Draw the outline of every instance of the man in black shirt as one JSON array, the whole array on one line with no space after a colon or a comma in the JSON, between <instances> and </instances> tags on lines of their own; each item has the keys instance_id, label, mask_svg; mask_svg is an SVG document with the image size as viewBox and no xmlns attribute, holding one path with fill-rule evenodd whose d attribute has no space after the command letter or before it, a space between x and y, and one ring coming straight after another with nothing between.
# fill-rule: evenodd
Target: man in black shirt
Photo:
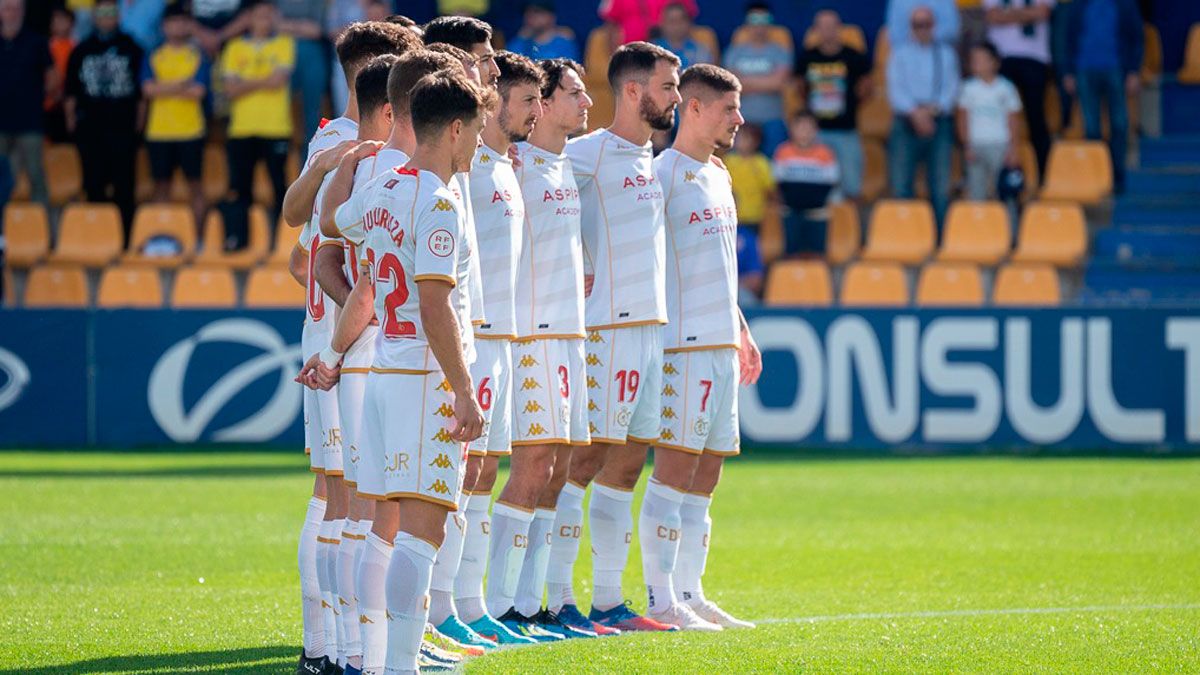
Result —
<instances>
[{"instance_id":1,"label":"man in black shirt","mask_svg":"<svg viewBox=\"0 0 1200 675\"><path fill-rule=\"evenodd\" d=\"M819 40L817 46L806 50L797 61L796 74L801 95L808 111L816 117L820 131L819 140L834 150L841 172L840 189L844 197L855 200L861 196L864 160L861 142L857 129L857 109L860 101L870 95L869 63L865 55L845 45L841 37L842 22L839 15L834 10L824 10L817 13L814 19L814 28Z\"/></svg>"},{"instance_id":2,"label":"man in black shirt","mask_svg":"<svg viewBox=\"0 0 1200 675\"><path fill-rule=\"evenodd\" d=\"M53 77L53 73L47 38L29 29L25 22L24 0L0 0L0 90L5 96L4 104L0 106L0 154L8 158L14 175L24 169L30 180L32 200L48 206L47 190L42 161L43 129L43 106L47 78Z\"/></svg>"},{"instance_id":3,"label":"man in black shirt","mask_svg":"<svg viewBox=\"0 0 1200 675\"><path fill-rule=\"evenodd\" d=\"M128 239L134 211L135 160L139 133L144 116L139 76L144 53L129 35L119 30L119 11L115 0L97 0L93 15L95 31L75 48L68 63L65 106L68 130L74 133L81 157L84 188L90 202L113 201L121 211Z\"/></svg>"}]
</instances>

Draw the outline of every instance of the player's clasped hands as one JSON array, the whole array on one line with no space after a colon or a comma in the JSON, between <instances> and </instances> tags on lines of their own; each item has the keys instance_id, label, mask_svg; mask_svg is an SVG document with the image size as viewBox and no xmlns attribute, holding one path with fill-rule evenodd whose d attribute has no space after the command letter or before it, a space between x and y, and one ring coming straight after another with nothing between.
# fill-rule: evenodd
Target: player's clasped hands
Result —
<instances>
[{"instance_id":1,"label":"player's clasped hands","mask_svg":"<svg viewBox=\"0 0 1200 675\"><path fill-rule=\"evenodd\" d=\"M294 381L303 384L311 389L329 391L338 381L340 377L340 363L335 364L331 367L323 362L320 357L320 353L312 355L303 367Z\"/></svg>"}]
</instances>

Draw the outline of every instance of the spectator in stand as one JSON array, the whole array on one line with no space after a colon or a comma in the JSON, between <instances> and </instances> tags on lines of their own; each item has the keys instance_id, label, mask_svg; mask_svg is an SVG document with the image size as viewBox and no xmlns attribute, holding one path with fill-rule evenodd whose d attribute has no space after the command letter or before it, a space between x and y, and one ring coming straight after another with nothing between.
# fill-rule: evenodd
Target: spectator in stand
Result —
<instances>
[{"instance_id":1,"label":"spectator in stand","mask_svg":"<svg viewBox=\"0 0 1200 675\"><path fill-rule=\"evenodd\" d=\"M242 34L246 29L247 16L242 12L243 6L249 4L249 0L191 0L192 15L197 24L194 30L194 38L210 58L215 58L219 55L224 44L233 37Z\"/></svg>"},{"instance_id":2,"label":"spectator in stand","mask_svg":"<svg viewBox=\"0 0 1200 675\"><path fill-rule=\"evenodd\" d=\"M557 25L556 9L553 0L531 0L525 4L522 26L517 34L507 45L508 50L535 59L567 58L575 61L579 60L579 50L574 33L568 28Z\"/></svg>"},{"instance_id":3,"label":"spectator in stand","mask_svg":"<svg viewBox=\"0 0 1200 675\"><path fill-rule=\"evenodd\" d=\"M75 23L75 15L69 8L59 8L52 15L49 47L54 73L53 82L48 82L45 104L45 125L47 138L53 142L66 142L70 139L67 134L63 106L64 92L63 88L70 56L77 42L74 37Z\"/></svg>"},{"instance_id":4,"label":"spectator in stand","mask_svg":"<svg viewBox=\"0 0 1200 675\"><path fill-rule=\"evenodd\" d=\"M783 202L787 207L784 223L785 235L785 255L791 257L813 257L824 255L828 214L827 206L832 192L839 180L837 160L832 150L817 139L819 129L816 118L810 112L800 112L794 116L789 127L789 139L780 145L774 153L773 170Z\"/></svg>"},{"instance_id":5,"label":"spectator in stand","mask_svg":"<svg viewBox=\"0 0 1200 675\"><path fill-rule=\"evenodd\" d=\"M998 51L988 42L971 48L969 65L973 76L964 83L959 96L957 122L959 137L963 143L968 198L974 200L995 199L997 191L997 182L1002 168L1018 166L1018 157L1014 142L1018 137L1018 122L1021 111L1021 101L1016 89L1010 81L999 75L1000 59Z\"/></svg>"},{"instance_id":6,"label":"spectator in stand","mask_svg":"<svg viewBox=\"0 0 1200 675\"><path fill-rule=\"evenodd\" d=\"M29 176L33 200L48 206L48 195L42 159L43 131L43 104L46 98L47 84L55 85L56 81L47 39L25 27L24 0L0 0L0 89L9 100L0 109L0 154L9 159L12 176L22 170Z\"/></svg>"},{"instance_id":7,"label":"spectator in stand","mask_svg":"<svg viewBox=\"0 0 1200 675\"><path fill-rule=\"evenodd\" d=\"M924 162L931 202L940 227L949 203L951 160L953 140L954 113L960 78L960 67L955 49L948 44L934 42L936 26L934 14L928 7L920 6L911 15L910 27L916 39L892 49L887 66L888 97L895 117L889 142L889 170L893 197L904 199L914 199L914 179L917 165Z\"/></svg>"},{"instance_id":8,"label":"spectator in stand","mask_svg":"<svg viewBox=\"0 0 1200 675\"><path fill-rule=\"evenodd\" d=\"M658 27L658 37L651 42L672 52L681 60L681 70L698 63L715 63L715 56L707 46L693 39L692 34L694 26L693 19L686 6L680 2L676 1L664 7Z\"/></svg>"},{"instance_id":9,"label":"spectator in stand","mask_svg":"<svg viewBox=\"0 0 1200 675\"><path fill-rule=\"evenodd\" d=\"M693 19L698 15L699 11L695 0L604 0L598 11L600 18L614 25L621 31L621 38L617 44L635 41L647 41L652 37L651 32L659 24L663 10L670 4L678 3L683 4Z\"/></svg>"},{"instance_id":10,"label":"spectator in stand","mask_svg":"<svg viewBox=\"0 0 1200 675\"><path fill-rule=\"evenodd\" d=\"M768 4L764 2L749 2L745 18L748 38L747 42L730 46L724 57L724 66L738 77L743 87L741 96L742 114L747 122L759 125L763 130L763 150L768 154L786 138L788 131L784 121L783 89L788 83L793 67L793 54L788 48L769 40L769 32L774 20Z\"/></svg>"},{"instance_id":11,"label":"spectator in stand","mask_svg":"<svg viewBox=\"0 0 1200 675\"><path fill-rule=\"evenodd\" d=\"M132 223L135 206L135 161L139 135L145 112L139 85L144 54L133 38L119 29L119 10L116 0L96 0L93 12L94 32L79 44L71 55L67 74L65 109L68 131L74 134L80 152L84 188L89 202L113 201L121 212L127 239Z\"/></svg>"},{"instance_id":12,"label":"spectator in stand","mask_svg":"<svg viewBox=\"0 0 1200 675\"><path fill-rule=\"evenodd\" d=\"M328 44L336 44L342 33L349 25L363 21L385 20L391 13L392 8L389 0L332 0L328 7L324 28ZM336 53L331 53L330 89L332 109L336 111L344 110L349 100L348 82L341 64Z\"/></svg>"},{"instance_id":13,"label":"spectator in stand","mask_svg":"<svg viewBox=\"0 0 1200 675\"><path fill-rule=\"evenodd\" d=\"M222 54L220 68L224 78L225 91L231 100L227 150L231 192L236 208L225 209L235 221L234 231L240 232L253 199L254 169L260 161L265 164L274 192L272 222L280 214L286 186L285 169L292 131L289 83L296 64L295 42L290 35L276 33L278 14L274 4L261 0L248 9L248 34L230 40ZM230 248L238 248L246 242L238 240Z\"/></svg>"},{"instance_id":14,"label":"spectator in stand","mask_svg":"<svg viewBox=\"0 0 1200 675\"><path fill-rule=\"evenodd\" d=\"M730 175L739 222L737 239L739 262L739 284L744 292L755 298L761 296L763 279L759 239L761 224L765 217L768 203L777 200L777 189L769 159L760 151L762 136L760 127L748 124L741 127L735 138L734 147L722 158Z\"/></svg>"},{"instance_id":15,"label":"spectator in stand","mask_svg":"<svg viewBox=\"0 0 1200 675\"><path fill-rule=\"evenodd\" d=\"M861 197L864 160L861 140L857 130L857 111L860 100L868 98L871 92L870 64L864 54L845 45L841 38L842 23L839 15L833 10L822 10L814 17L814 29L818 39L817 45L803 53L797 63L796 74L802 100L818 121L821 142L829 146L837 157L841 178L839 189L845 198L856 200Z\"/></svg>"},{"instance_id":16,"label":"spectator in stand","mask_svg":"<svg viewBox=\"0 0 1200 675\"><path fill-rule=\"evenodd\" d=\"M202 227L207 207L201 181L204 150L205 126L203 102L208 90L209 66L201 50L191 42L192 22L185 8L178 4L167 7L163 22L164 44L147 56L142 72L142 91L148 102L146 141L152 176L155 182L155 200L162 202L170 201L171 185L176 169L180 169L187 180L197 227Z\"/></svg>"},{"instance_id":17,"label":"spectator in stand","mask_svg":"<svg viewBox=\"0 0 1200 675\"><path fill-rule=\"evenodd\" d=\"M119 10L121 17L120 29L132 37L145 52L150 52L161 44L163 38L161 27L167 0L119 0Z\"/></svg>"},{"instance_id":18,"label":"spectator in stand","mask_svg":"<svg viewBox=\"0 0 1200 675\"><path fill-rule=\"evenodd\" d=\"M1127 95L1135 95L1140 87L1140 71L1144 47L1143 23L1135 0L1072 0L1069 18L1064 84L1070 94L1077 94L1083 114L1086 138L1093 140L1102 140L1100 108L1103 98L1108 108L1114 187L1116 193L1123 191L1127 155L1128 127Z\"/></svg>"},{"instance_id":19,"label":"spectator in stand","mask_svg":"<svg viewBox=\"0 0 1200 675\"><path fill-rule=\"evenodd\" d=\"M5 290L6 247L4 235L4 212L11 197L15 182L8 156L0 154L0 305L5 304Z\"/></svg>"},{"instance_id":20,"label":"spectator in stand","mask_svg":"<svg viewBox=\"0 0 1200 675\"><path fill-rule=\"evenodd\" d=\"M959 42L961 27L961 16L955 0L888 0L886 19L889 41L892 49L919 40L911 25L911 16L915 10L922 7L932 12L935 21L932 42L954 46Z\"/></svg>"},{"instance_id":21,"label":"spectator in stand","mask_svg":"<svg viewBox=\"0 0 1200 675\"><path fill-rule=\"evenodd\" d=\"M983 0L988 28L988 40L996 47L1002 58L1000 73L1015 86L1023 103L1026 123L1037 160L1040 175L1044 175L1050 146L1050 138L1045 111L1045 96L1051 58L1050 45L1050 17L1057 0Z\"/></svg>"},{"instance_id":22,"label":"spectator in stand","mask_svg":"<svg viewBox=\"0 0 1200 675\"><path fill-rule=\"evenodd\" d=\"M295 43L297 68L293 70L292 89L299 94L300 101L303 139L311 138L317 129L322 115L322 105L325 93L330 83L330 54L324 39L323 29L325 22L327 0L276 0L281 19L277 29L281 34L291 35Z\"/></svg>"}]
</instances>

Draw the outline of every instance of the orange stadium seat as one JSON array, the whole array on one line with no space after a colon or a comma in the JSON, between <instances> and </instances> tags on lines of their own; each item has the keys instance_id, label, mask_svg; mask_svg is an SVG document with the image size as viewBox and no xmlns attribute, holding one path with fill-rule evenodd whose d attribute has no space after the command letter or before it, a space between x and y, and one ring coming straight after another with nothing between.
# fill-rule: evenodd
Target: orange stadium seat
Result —
<instances>
[{"instance_id":1,"label":"orange stadium seat","mask_svg":"<svg viewBox=\"0 0 1200 675\"><path fill-rule=\"evenodd\" d=\"M47 145L43 157L50 202L55 205L63 205L79 196L83 188L81 163L76 145L69 143Z\"/></svg>"},{"instance_id":2,"label":"orange stadium seat","mask_svg":"<svg viewBox=\"0 0 1200 675\"><path fill-rule=\"evenodd\" d=\"M869 202L874 202L886 195L888 188L888 172L886 151L883 142L877 139L864 138L862 142L864 153L864 173L862 191L862 197Z\"/></svg>"},{"instance_id":3,"label":"orange stadium seat","mask_svg":"<svg viewBox=\"0 0 1200 675\"><path fill-rule=\"evenodd\" d=\"M590 131L611 124L614 113L614 103L610 87L607 81L607 70L612 53L621 41L614 34L618 29L609 24L603 24L589 32L584 52L585 82L589 95L593 100L593 106L589 111L588 125Z\"/></svg>"},{"instance_id":4,"label":"orange stadium seat","mask_svg":"<svg viewBox=\"0 0 1200 675\"><path fill-rule=\"evenodd\" d=\"M1063 202L1035 202L1028 206L1022 216L1016 250L1011 258L1015 262L1034 262L1047 263L1062 267L1072 267L1081 264L1087 251L1088 235L1083 210L1078 204Z\"/></svg>"},{"instance_id":5,"label":"orange stadium seat","mask_svg":"<svg viewBox=\"0 0 1200 675\"><path fill-rule=\"evenodd\" d=\"M202 172L203 191L208 202L215 203L225 199L228 189L228 166L225 152L222 146L214 144L205 144Z\"/></svg>"},{"instance_id":6,"label":"orange stadium seat","mask_svg":"<svg viewBox=\"0 0 1200 675\"><path fill-rule=\"evenodd\" d=\"M1010 264L1000 268L996 276L993 287L993 304L997 306L1058 306L1061 301L1061 293L1059 279L1055 269L1048 265L1036 265Z\"/></svg>"},{"instance_id":7,"label":"orange stadium seat","mask_svg":"<svg viewBox=\"0 0 1200 675\"><path fill-rule=\"evenodd\" d=\"M237 304L236 284L232 271L226 268L203 266L192 266L179 269L175 277L170 300L170 306L176 308L221 308L232 307Z\"/></svg>"},{"instance_id":8,"label":"orange stadium seat","mask_svg":"<svg viewBox=\"0 0 1200 675\"><path fill-rule=\"evenodd\" d=\"M714 64L721 64L719 40L716 33L712 28L705 26L694 26L691 31L690 36L695 42L708 48L713 57Z\"/></svg>"},{"instance_id":9,"label":"orange stadium seat","mask_svg":"<svg viewBox=\"0 0 1200 675\"><path fill-rule=\"evenodd\" d=\"M1160 33L1154 25L1148 22L1144 26L1144 55L1140 73L1143 82L1148 83L1157 79L1163 73L1163 51Z\"/></svg>"},{"instance_id":10,"label":"orange stadium seat","mask_svg":"<svg viewBox=\"0 0 1200 675\"><path fill-rule=\"evenodd\" d=\"M783 260L772 264L768 274L764 298L765 304L772 306L803 306L826 307L832 304L833 297L831 276L828 266L821 260Z\"/></svg>"},{"instance_id":11,"label":"orange stadium seat","mask_svg":"<svg viewBox=\"0 0 1200 675\"><path fill-rule=\"evenodd\" d=\"M790 52L794 52L794 41L791 31L786 26L774 25L769 27L767 38L768 41L779 45ZM740 44L750 41L749 32L750 27L742 25L738 27L733 33L730 44Z\"/></svg>"},{"instance_id":12,"label":"orange stadium seat","mask_svg":"<svg viewBox=\"0 0 1200 675\"><path fill-rule=\"evenodd\" d=\"M305 303L305 290L291 275L285 265L268 265L253 269L248 276L245 291L245 306L255 308L290 307L303 307Z\"/></svg>"},{"instance_id":13,"label":"orange stadium seat","mask_svg":"<svg viewBox=\"0 0 1200 675\"><path fill-rule=\"evenodd\" d=\"M935 243L935 232L933 212L928 202L913 200L884 200L875 204L870 220L867 243L862 255L864 260L891 261L912 265L916 265L924 261L933 251Z\"/></svg>"},{"instance_id":14,"label":"orange stadium seat","mask_svg":"<svg viewBox=\"0 0 1200 675\"><path fill-rule=\"evenodd\" d=\"M121 255L124 237L120 212L115 205L106 203L73 203L64 208L60 222L58 242L50 258L52 262L75 263L90 268L103 267Z\"/></svg>"},{"instance_id":15,"label":"orange stadium seat","mask_svg":"<svg viewBox=\"0 0 1200 675\"><path fill-rule=\"evenodd\" d=\"M17 306L17 301L16 286L11 268L6 268L2 271L4 284L4 288L2 301L4 305L11 308Z\"/></svg>"},{"instance_id":16,"label":"orange stadium seat","mask_svg":"<svg viewBox=\"0 0 1200 675\"><path fill-rule=\"evenodd\" d=\"M142 265L117 265L105 269L101 277L97 297L97 306L105 308L160 308L163 303L163 293L159 271L155 268Z\"/></svg>"},{"instance_id":17,"label":"orange stadium seat","mask_svg":"<svg viewBox=\"0 0 1200 675\"><path fill-rule=\"evenodd\" d=\"M273 248L266 262L273 263L282 263L286 265L290 259L292 251L298 243L300 234L302 228L298 227L294 228L289 226L282 217L277 222Z\"/></svg>"},{"instance_id":18,"label":"orange stadium seat","mask_svg":"<svg viewBox=\"0 0 1200 675\"><path fill-rule=\"evenodd\" d=\"M16 268L28 268L45 258L49 250L50 238L48 218L45 208L39 203L9 203L4 209L4 234L6 242L6 263Z\"/></svg>"},{"instance_id":19,"label":"orange stadium seat","mask_svg":"<svg viewBox=\"0 0 1200 675\"><path fill-rule=\"evenodd\" d=\"M948 212L942 244L937 256L940 262L971 262L989 266L998 264L1009 252L1011 245L1011 231L1007 210L1001 202L982 202L960 201L952 204Z\"/></svg>"},{"instance_id":20,"label":"orange stadium seat","mask_svg":"<svg viewBox=\"0 0 1200 675\"><path fill-rule=\"evenodd\" d=\"M1041 193L1041 199L1075 201L1085 204L1094 204L1103 200L1111 193L1113 184L1113 171L1108 147L1100 141L1060 141L1055 143L1049 156L1044 186Z\"/></svg>"},{"instance_id":21,"label":"orange stadium seat","mask_svg":"<svg viewBox=\"0 0 1200 675\"><path fill-rule=\"evenodd\" d=\"M1189 31L1186 43L1183 65L1178 74L1179 81L1188 84L1195 84L1200 83L1200 22L1192 25Z\"/></svg>"},{"instance_id":22,"label":"orange stadium seat","mask_svg":"<svg viewBox=\"0 0 1200 675\"><path fill-rule=\"evenodd\" d=\"M1021 196L1023 203L1036 198L1038 187L1040 183L1040 173L1035 150L1029 141L1023 141L1018 146L1018 157L1020 165L1025 177L1025 187Z\"/></svg>"},{"instance_id":23,"label":"orange stadium seat","mask_svg":"<svg viewBox=\"0 0 1200 675\"><path fill-rule=\"evenodd\" d=\"M878 75L876 82L877 87L883 85L888 61L890 54L890 40L886 25L882 25L879 29L876 35L872 67L874 74Z\"/></svg>"},{"instance_id":24,"label":"orange stadium seat","mask_svg":"<svg viewBox=\"0 0 1200 675\"><path fill-rule=\"evenodd\" d=\"M144 204L138 208L134 220L129 247L124 259L164 267L176 267L191 258L196 248L196 230L193 213L189 207L181 204ZM144 255L142 248L152 238L160 235L172 237L178 241L182 249L181 255L157 256Z\"/></svg>"},{"instance_id":25,"label":"orange stadium seat","mask_svg":"<svg viewBox=\"0 0 1200 675\"><path fill-rule=\"evenodd\" d=\"M877 78L875 89L871 94L859 107L857 113L858 130L864 138L886 140L890 134L893 117L886 91L883 87L881 81Z\"/></svg>"},{"instance_id":26,"label":"orange stadium seat","mask_svg":"<svg viewBox=\"0 0 1200 675\"><path fill-rule=\"evenodd\" d=\"M759 246L764 264L769 264L783 255L784 249L784 225L780 207L776 204L768 202L765 208L763 220L760 224L759 233Z\"/></svg>"},{"instance_id":27,"label":"orange stadium seat","mask_svg":"<svg viewBox=\"0 0 1200 675\"><path fill-rule=\"evenodd\" d=\"M900 264L890 263L858 262L848 266L843 277L840 298L840 305L851 307L897 307L907 305L909 300L908 280Z\"/></svg>"},{"instance_id":28,"label":"orange stadium seat","mask_svg":"<svg viewBox=\"0 0 1200 675\"><path fill-rule=\"evenodd\" d=\"M241 270L252 268L269 254L270 237L267 211L260 205L253 205L250 210L249 227L249 240L246 248L239 251L229 252L224 251L225 229L220 212L216 210L211 211L206 219L203 235L203 247L194 260L197 264L225 266Z\"/></svg>"},{"instance_id":29,"label":"orange stadium seat","mask_svg":"<svg viewBox=\"0 0 1200 675\"><path fill-rule=\"evenodd\" d=\"M984 299L983 285L979 269L976 265L964 263L930 263L922 268L918 281L916 295L916 304L920 306L940 306L975 307L982 306Z\"/></svg>"},{"instance_id":30,"label":"orange stadium seat","mask_svg":"<svg viewBox=\"0 0 1200 675\"><path fill-rule=\"evenodd\" d=\"M844 24L841 29L840 36L844 45L852 49L866 54L867 50L867 46L865 36L862 30L859 26L852 24ZM810 27L806 32L804 36L803 45L805 49L816 47L819 39L817 35L814 27Z\"/></svg>"},{"instance_id":31,"label":"orange stadium seat","mask_svg":"<svg viewBox=\"0 0 1200 675\"><path fill-rule=\"evenodd\" d=\"M81 266L48 264L33 268L26 279L25 294L25 306L35 308L82 308L87 306L89 300L87 278L84 270Z\"/></svg>"},{"instance_id":32,"label":"orange stadium seat","mask_svg":"<svg viewBox=\"0 0 1200 675\"><path fill-rule=\"evenodd\" d=\"M830 214L826 238L826 259L832 264L838 265L846 263L858 254L861 241L861 229L858 208L853 202L839 202L828 207Z\"/></svg>"}]
</instances>

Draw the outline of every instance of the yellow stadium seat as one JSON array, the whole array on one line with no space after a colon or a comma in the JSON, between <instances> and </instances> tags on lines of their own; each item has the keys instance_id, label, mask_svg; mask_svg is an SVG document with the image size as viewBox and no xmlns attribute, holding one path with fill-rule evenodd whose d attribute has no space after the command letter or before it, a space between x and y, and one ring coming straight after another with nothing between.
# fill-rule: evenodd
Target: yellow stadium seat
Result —
<instances>
[{"instance_id":1,"label":"yellow stadium seat","mask_svg":"<svg viewBox=\"0 0 1200 675\"><path fill-rule=\"evenodd\" d=\"M826 258L829 263L837 265L844 264L858 254L861 240L861 229L858 208L853 202L841 202L829 206L830 214L826 238Z\"/></svg>"},{"instance_id":2,"label":"yellow stadium seat","mask_svg":"<svg viewBox=\"0 0 1200 675\"><path fill-rule=\"evenodd\" d=\"M865 36L862 30L859 26L852 24L844 24L841 29L840 34L843 44L848 47L864 54L867 52L867 48ZM805 49L810 49L817 46L819 40L814 27L810 27L806 32L804 38L803 45Z\"/></svg>"},{"instance_id":3,"label":"yellow stadium seat","mask_svg":"<svg viewBox=\"0 0 1200 675\"><path fill-rule=\"evenodd\" d=\"M840 304L844 306L859 307L894 307L908 305L909 295L907 278L902 267L895 263L858 262L847 266L842 282Z\"/></svg>"},{"instance_id":4,"label":"yellow stadium seat","mask_svg":"<svg viewBox=\"0 0 1200 675\"><path fill-rule=\"evenodd\" d=\"M55 205L62 205L76 198L82 191L82 170L78 151L73 143L51 144L44 149L43 158L50 201Z\"/></svg>"},{"instance_id":5,"label":"yellow stadium seat","mask_svg":"<svg viewBox=\"0 0 1200 675\"><path fill-rule=\"evenodd\" d=\"M298 243L300 233L302 228L298 227L294 228L289 226L282 217L278 221L272 249L267 262L272 263L282 263L286 265L290 259L292 251Z\"/></svg>"},{"instance_id":6,"label":"yellow stadium seat","mask_svg":"<svg viewBox=\"0 0 1200 675\"><path fill-rule=\"evenodd\" d=\"M232 271L226 268L203 266L192 266L179 269L175 277L171 294L170 305L175 308L221 308L232 307L237 304L236 284Z\"/></svg>"},{"instance_id":7,"label":"yellow stadium seat","mask_svg":"<svg viewBox=\"0 0 1200 675\"><path fill-rule=\"evenodd\" d=\"M1144 26L1144 55L1140 73L1143 82L1151 82L1159 77L1163 71L1163 53L1160 33L1154 25L1148 22Z\"/></svg>"},{"instance_id":8,"label":"yellow stadium seat","mask_svg":"<svg viewBox=\"0 0 1200 675\"><path fill-rule=\"evenodd\" d=\"M1048 161L1047 172L1040 199L1075 201L1085 204L1095 204L1106 198L1112 192L1113 172L1109 151L1104 143L1097 141L1059 141L1053 145Z\"/></svg>"},{"instance_id":9,"label":"yellow stadium seat","mask_svg":"<svg viewBox=\"0 0 1200 675\"><path fill-rule=\"evenodd\" d=\"M26 279L25 294L25 306L33 308L79 308L86 307L89 301L87 278L84 270L81 266L48 264L33 268Z\"/></svg>"},{"instance_id":10,"label":"yellow stadium seat","mask_svg":"<svg viewBox=\"0 0 1200 675\"><path fill-rule=\"evenodd\" d=\"M694 26L691 31L690 36L695 42L708 48L713 58L713 64L721 64L719 40L716 33L713 29L706 26Z\"/></svg>"},{"instance_id":11,"label":"yellow stadium seat","mask_svg":"<svg viewBox=\"0 0 1200 675\"><path fill-rule=\"evenodd\" d=\"M765 304L772 306L808 306L825 307L832 304L833 297L831 276L828 266L821 260L783 260L772 264L769 270L764 297Z\"/></svg>"},{"instance_id":12,"label":"yellow stadium seat","mask_svg":"<svg viewBox=\"0 0 1200 675\"><path fill-rule=\"evenodd\" d=\"M891 261L912 265L920 264L933 252L935 241L934 213L927 202L912 200L884 200L875 204L870 221L867 243L862 255L864 260Z\"/></svg>"},{"instance_id":13,"label":"yellow stadium seat","mask_svg":"<svg viewBox=\"0 0 1200 675\"><path fill-rule=\"evenodd\" d=\"M794 52L794 42L791 31L785 26L773 25L768 28L767 41L780 45L790 52ZM749 26L744 25L737 28L734 32L731 39L731 44L741 44L750 41Z\"/></svg>"},{"instance_id":14,"label":"yellow stadium seat","mask_svg":"<svg viewBox=\"0 0 1200 675\"><path fill-rule=\"evenodd\" d=\"M115 205L106 203L73 203L64 208L61 216L58 243L49 260L56 262L79 264L89 268L98 268L107 265L121 254L124 236L120 212Z\"/></svg>"},{"instance_id":15,"label":"yellow stadium seat","mask_svg":"<svg viewBox=\"0 0 1200 675\"><path fill-rule=\"evenodd\" d=\"M1058 275L1052 266L1046 265L1033 265L1011 264L999 269L993 285L993 304L997 306L1058 306L1061 301L1061 293Z\"/></svg>"},{"instance_id":16,"label":"yellow stadium seat","mask_svg":"<svg viewBox=\"0 0 1200 675\"><path fill-rule=\"evenodd\" d=\"M189 207L181 204L145 204L138 208L134 220L129 248L124 257L126 261L134 261L162 267L172 267L177 266L190 259L194 253L196 242L196 230L193 213ZM151 238L160 235L174 237L180 244L183 252L179 255L167 256L147 256L143 254L142 248Z\"/></svg>"},{"instance_id":17,"label":"yellow stadium seat","mask_svg":"<svg viewBox=\"0 0 1200 675\"><path fill-rule=\"evenodd\" d=\"M256 308L285 307L303 307L305 303L305 290L291 275L285 265L268 265L251 270L247 280L245 292L245 306Z\"/></svg>"},{"instance_id":18,"label":"yellow stadium seat","mask_svg":"<svg viewBox=\"0 0 1200 675\"><path fill-rule=\"evenodd\" d=\"M983 285L979 269L976 265L967 263L931 263L922 268L918 281L916 296L916 304L920 306L947 306L970 307L982 306L984 300Z\"/></svg>"},{"instance_id":19,"label":"yellow stadium seat","mask_svg":"<svg viewBox=\"0 0 1200 675\"><path fill-rule=\"evenodd\" d=\"M1200 83L1200 22L1192 25L1189 31L1186 43L1183 65L1178 74L1179 81L1186 84L1195 84Z\"/></svg>"},{"instance_id":20,"label":"yellow stadium seat","mask_svg":"<svg viewBox=\"0 0 1200 675\"><path fill-rule=\"evenodd\" d=\"M268 214L262 205L253 205L250 210L249 227L249 240L246 248L239 251L229 252L224 251L225 229L221 214L216 210L211 211L206 219L203 235L203 247L194 260L197 264L225 266L241 270L252 268L268 255L270 243L269 238Z\"/></svg>"},{"instance_id":21,"label":"yellow stadium seat","mask_svg":"<svg viewBox=\"0 0 1200 675\"><path fill-rule=\"evenodd\" d=\"M621 42L614 33L619 30L610 24L603 24L589 32L584 54L584 63L586 75L584 79L588 93L594 102L589 112L588 123L590 131L606 126L611 123L614 113L614 103L612 93L607 80L607 70L612 53Z\"/></svg>"},{"instance_id":22,"label":"yellow stadium seat","mask_svg":"<svg viewBox=\"0 0 1200 675\"><path fill-rule=\"evenodd\" d=\"M863 138L862 142L864 154L864 173L862 189L862 197L869 202L874 202L882 197L888 190L888 174L886 150L884 145L879 139Z\"/></svg>"},{"instance_id":23,"label":"yellow stadium seat","mask_svg":"<svg viewBox=\"0 0 1200 675\"><path fill-rule=\"evenodd\" d=\"M961 201L953 203L948 211L942 245L937 256L938 260L945 262L968 262L991 266L997 264L1008 254L1011 247L1011 229L1006 208L999 202L981 202Z\"/></svg>"},{"instance_id":24,"label":"yellow stadium seat","mask_svg":"<svg viewBox=\"0 0 1200 675\"><path fill-rule=\"evenodd\" d=\"M105 269L101 277L97 297L97 306L107 308L160 308L164 302L159 270L143 265L117 265Z\"/></svg>"},{"instance_id":25,"label":"yellow stadium seat","mask_svg":"<svg viewBox=\"0 0 1200 675\"><path fill-rule=\"evenodd\" d=\"M1026 262L1047 263L1061 267L1074 267L1082 262L1087 252L1088 234L1083 209L1077 204L1062 202L1035 202L1027 206L1021 218L1017 247L1012 257L1013 262Z\"/></svg>"},{"instance_id":26,"label":"yellow stadium seat","mask_svg":"<svg viewBox=\"0 0 1200 675\"><path fill-rule=\"evenodd\" d=\"M1026 202L1036 198L1038 187L1040 183L1040 174L1035 150L1030 142L1024 141L1018 145L1018 157L1020 165L1025 177L1025 187L1021 196L1022 201Z\"/></svg>"},{"instance_id":27,"label":"yellow stadium seat","mask_svg":"<svg viewBox=\"0 0 1200 675\"><path fill-rule=\"evenodd\" d=\"M28 268L45 258L49 250L49 227L46 209L39 203L9 203L4 210L4 234L6 242L6 256L7 264L15 268Z\"/></svg>"}]
</instances>

